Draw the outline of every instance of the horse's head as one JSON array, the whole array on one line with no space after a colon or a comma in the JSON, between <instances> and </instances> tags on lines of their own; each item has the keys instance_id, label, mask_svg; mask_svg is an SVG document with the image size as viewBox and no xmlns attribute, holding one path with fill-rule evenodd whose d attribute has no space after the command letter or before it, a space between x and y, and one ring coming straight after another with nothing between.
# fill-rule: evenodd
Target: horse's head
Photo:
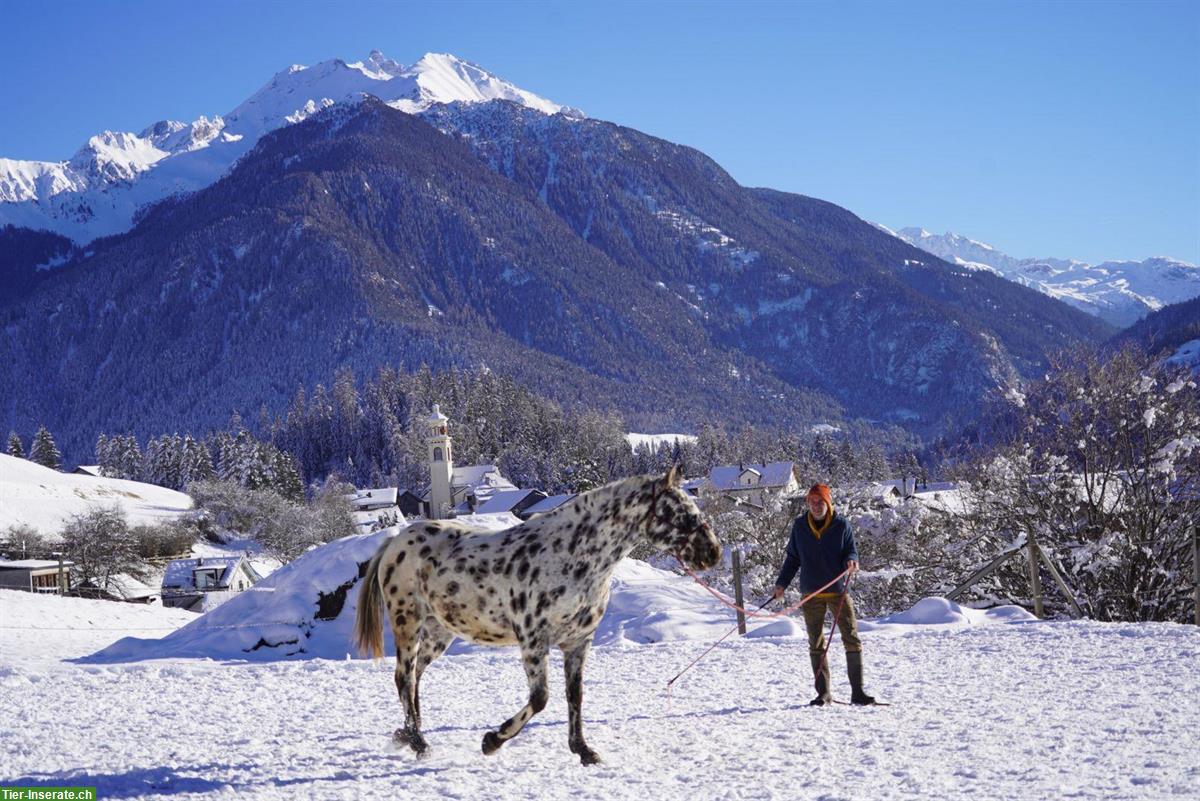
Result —
<instances>
[{"instance_id":1,"label":"horse's head","mask_svg":"<svg viewBox=\"0 0 1200 801\"><path fill-rule=\"evenodd\" d=\"M653 479L650 508L645 523L648 540L654 545L672 553L686 563L699 570L709 569L718 562L721 552L720 544L691 497L680 488L677 471L674 465L663 479Z\"/></svg>"}]
</instances>

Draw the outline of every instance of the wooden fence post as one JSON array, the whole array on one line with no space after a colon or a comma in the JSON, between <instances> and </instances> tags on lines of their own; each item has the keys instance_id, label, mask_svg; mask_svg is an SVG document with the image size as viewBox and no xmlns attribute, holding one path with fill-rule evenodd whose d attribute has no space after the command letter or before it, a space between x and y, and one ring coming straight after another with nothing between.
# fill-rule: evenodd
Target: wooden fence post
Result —
<instances>
[{"instance_id":1,"label":"wooden fence post","mask_svg":"<svg viewBox=\"0 0 1200 801\"><path fill-rule=\"evenodd\" d=\"M735 598L738 609L736 610L738 631L739 635L746 635L746 619L743 610L744 606L743 597L742 575L740 551L735 548L731 552Z\"/></svg>"},{"instance_id":2,"label":"wooden fence post","mask_svg":"<svg viewBox=\"0 0 1200 801\"><path fill-rule=\"evenodd\" d=\"M1030 587L1033 598L1035 616L1040 619L1044 617L1044 613L1040 580L1039 549L1031 531L1027 542L1030 576Z\"/></svg>"}]
</instances>

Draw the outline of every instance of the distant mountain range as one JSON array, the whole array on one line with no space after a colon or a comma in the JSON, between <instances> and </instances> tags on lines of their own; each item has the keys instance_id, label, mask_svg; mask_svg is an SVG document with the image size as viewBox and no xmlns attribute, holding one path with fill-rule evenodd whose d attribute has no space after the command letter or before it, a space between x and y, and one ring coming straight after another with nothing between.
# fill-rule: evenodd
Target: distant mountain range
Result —
<instances>
[{"instance_id":1,"label":"distant mountain range","mask_svg":"<svg viewBox=\"0 0 1200 801\"><path fill-rule=\"evenodd\" d=\"M35 181L29 197L0 203L9 249L0 255L0 274L23 277L0 292L0 425L24 431L45 422L68 451L87 454L98 431L148 434L221 425L233 410L281 410L298 386L328 380L335 369L476 367L501 372L562 403L614 407L640 430L692 430L703 420L796 427L858 418L899 423L920 434L944 431L976 415L981 399L1040 372L1048 349L1106 339L1114 330L1105 323L992 273L945 263L829 203L798 195L742 187L705 154L553 104L451 56L427 56L408 69L374 52L364 63L333 62L286 70L209 130L163 122L134 137L118 136L78 188L53 192ZM29 213L57 235L14 226ZM197 191L160 193L183 174ZM94 233L122 231L87 242Z\"/></svg>"},{"instance_id":2,"label":"distant mountain range","mask_svg":"<svg viewBox=\"0 0 1200 801\"><path fill-rule=\"evenodd\" d=\"M1013 258L987 244L954 233L934 234L922 228L905 228L895 232L879 226L907 242L954 264L973 269L988 270L1061 300L1121 328L1127 327L1154 310L1200 296L1200 269L1195 265L1163 257L1150 258L1143 261L1112 261L1094 265L1071 259L1043 258Z\"/></svg>"},{"instance_id":3,"label":"distant mountain range","mask_svg":"<svg viewBox=\"0 0 1200 801\"><path fill-rule=\"evenodd\" d=\"M438 103L507 100L547 113L578 113L520 89L455 56L429 53L408 68L374 50L365 61L348 63L336 59L308 67L294 65L274 76L265 86L229 113L209 119L203 116L190 123L168 120L158 121L138 133L105 131L91 138L66 161L23 161L0 158L0 224L53 231L80 243L130 229L142 207L167 197L209 186L267 132L304 119L323 108L370 94L405 112L418 113Z\"/></svg>"}]
</instances>

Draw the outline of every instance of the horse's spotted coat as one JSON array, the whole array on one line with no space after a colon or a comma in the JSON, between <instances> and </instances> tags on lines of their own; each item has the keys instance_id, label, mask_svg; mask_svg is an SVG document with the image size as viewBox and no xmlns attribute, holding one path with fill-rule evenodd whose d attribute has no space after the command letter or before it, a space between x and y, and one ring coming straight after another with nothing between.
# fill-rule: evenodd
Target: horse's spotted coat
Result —
<instances>
[{"instance_id":1,"label":"horse's spotted coat","mask_svg":"<svg viewBox=\"0 0 1200 801\"><path fill-rule=\"evenodd\" d=\"M569 747L587 765L599 759L583 740L581 715L583 666L595 631L607 607L611 575L618 561L643 541L672 552L700 570L713 566L720 556L719 544L690 498L678 488L674 468L665 478L639 477L616 482L584 495L551 513L499 533L478 533L454 521L416 522L383 544L369 565L357 605L356 636L360 648L377 657L382 655L381 607L385 607L397 647L396 686L405 711L405 726L395 736L421 754L427 746L420 729L419 681L424 669L446 649L455 636L490 645L520 645L530 690L529 701L518 713L484 736L483 751L489 755L518 733L532 716L544 708L548 695L546 665L550 646L563 650L569 712Z\"/></svg>"}]
</instances>

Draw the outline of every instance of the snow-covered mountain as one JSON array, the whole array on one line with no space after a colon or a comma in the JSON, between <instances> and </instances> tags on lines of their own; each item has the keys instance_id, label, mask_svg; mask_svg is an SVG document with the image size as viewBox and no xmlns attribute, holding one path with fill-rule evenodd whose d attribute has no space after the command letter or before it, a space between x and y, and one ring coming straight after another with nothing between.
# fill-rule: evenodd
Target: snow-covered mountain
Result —
<instances>
[{"instance_id":1,"label":"snow-covered mountain","mask_svg":"<svg viewBox=\"0 0 1200 801\"><path fill-rule=\"evenodd\" d=\"M405 112L419 113L435 105L456 102L472 103L504 99L546 114L564 113L579 117L581 113L539 97L452 55L428 53L409 68L373 50L366 60L350 63L335 59L309 67L294 65L276 75L263 87L229 113L209 119L203 116L189 124L171 120L156 122L139 133L106 131L90 138L71 158L63 161L23 161L0 158L0 224L53 231L81 243L130 229L137 220L139 209L170 196L203 188L214 182L265 133L303 119L328 106L370 94Z\"/></svg>"},{"instance_id":2,"label":"snow-covered mountain","mask_svg":"<svg viewBox=\"0 0 1200 801\"><path fill-rule=\"evenodd\" d=\"M1151 312L1168 305L1200 296L1200 269L1195 265L1163 257L1150 258L1143 261L1112 261L1094 265L1071 259L1012 257L985 243L951 232L939 235L920 228L910 227L895 231L878 226L908 243L963 267L990 271L1059 299L1120 327L1127 327Z\"/></svg>"}]
</instances>

